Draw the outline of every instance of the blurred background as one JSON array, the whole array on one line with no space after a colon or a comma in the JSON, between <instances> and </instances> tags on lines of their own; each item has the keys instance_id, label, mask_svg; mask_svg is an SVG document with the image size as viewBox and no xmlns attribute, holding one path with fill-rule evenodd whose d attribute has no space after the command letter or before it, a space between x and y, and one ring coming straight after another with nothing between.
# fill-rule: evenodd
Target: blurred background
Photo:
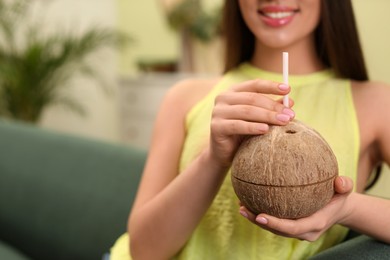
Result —
<instances>
[{"instance_id":1,"label":"blurred background","mask_svg":"<svg viewBox=\"0 0 390 260\"><path fill-rule=\"evenodd\" d=\"M18 92L0 88L0 115L26 121L48 129L116 143L129 144L147 149L154 119L163 95L178 80L188 77L211 77L219 75L222 69L222 46L218 22L222 0L66 0L1 0L0 56L0 83L4 86L18 86ZM387 32L390 19L386 12L390 9L390 2L386 0L353 0L357 20L371 79L390 83L390 75L387 63L390 58L390 36ZM383 178L390 179L389 174L384 174ZM37 88L31 91L32 85ZM386 189L379 186L380 191Z\"/></svg>"}]
</instances>

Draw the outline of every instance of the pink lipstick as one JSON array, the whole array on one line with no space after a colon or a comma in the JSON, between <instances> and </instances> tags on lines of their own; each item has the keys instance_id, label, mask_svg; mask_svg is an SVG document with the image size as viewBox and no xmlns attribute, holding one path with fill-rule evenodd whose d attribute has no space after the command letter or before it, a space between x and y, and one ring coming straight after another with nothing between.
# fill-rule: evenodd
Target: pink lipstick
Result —
<instances>
[{"instance_id":1,"label":"pink lipstick","mask_svg":"<svg viewBox=\"0 0 390 260\"><path fill-rule=\"evenodd\" d=\"M276 6L266 6L258 10L258 12L261 16L262 21L267 25L273 27L280 27L285 25L291 22L298 11L299 10L290 7L282 6L278 6L274 5Z\"/></svg>"}]
</instances>

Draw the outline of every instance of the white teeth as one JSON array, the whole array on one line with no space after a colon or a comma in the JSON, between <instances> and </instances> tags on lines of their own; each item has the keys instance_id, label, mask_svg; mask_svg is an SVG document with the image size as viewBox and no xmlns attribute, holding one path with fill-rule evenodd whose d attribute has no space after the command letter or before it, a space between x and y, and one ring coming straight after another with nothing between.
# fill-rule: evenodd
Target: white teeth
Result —
<instances>
[{"instance_id":1,"label":"white teeth","mask_svg":"<svg viewBox=\"0 0 390 260\"><path fill-rule=\"evenodd\" d=\"M264 13L264 15L270 17L274 19L280 19L293 15L293 12L274 12L270 13Z\"/></svg>"}]
</instances>

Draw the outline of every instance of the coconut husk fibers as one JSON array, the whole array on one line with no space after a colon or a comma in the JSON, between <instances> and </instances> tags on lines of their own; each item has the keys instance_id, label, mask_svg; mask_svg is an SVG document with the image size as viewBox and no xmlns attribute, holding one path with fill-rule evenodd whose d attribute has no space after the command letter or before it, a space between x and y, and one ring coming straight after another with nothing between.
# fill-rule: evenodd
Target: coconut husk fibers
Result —
<instances>
[{"instance_id":1,"label":"coconut husk fibers","mask_svg":"<svg viewBox=\"0 0 390 260\"><path fill-rule=\"evenodd\" d=\"M249 137L242 142L233 160L231 178L233 187L242 204L255 214L266 213L281 218L295 219L309 216L327 204L334 194L334 180L338 174L338 166L336 158L329 145L318 132L295 119L286 126L271 126L269 132L263 135Z\"/></svg>"}]
</instances>

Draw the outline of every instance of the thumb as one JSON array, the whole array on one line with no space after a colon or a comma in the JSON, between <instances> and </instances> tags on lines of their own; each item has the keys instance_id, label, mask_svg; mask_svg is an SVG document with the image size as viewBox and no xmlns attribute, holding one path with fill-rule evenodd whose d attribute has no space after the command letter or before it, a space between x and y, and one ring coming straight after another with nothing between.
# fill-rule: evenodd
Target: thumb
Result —
<instances>
[{"instance_id":1,"label":"thumb","mask_svg":"<svg viewBox=\"0 0 390 260\"><path fill-rule=\"evenodd\" d=\"M353 190L353 183L352 179L349 178L344 176L338 176L335 180L334 184L335 192L340 194L344 194L349 193Z\"/></svg>"}]
</instances>

